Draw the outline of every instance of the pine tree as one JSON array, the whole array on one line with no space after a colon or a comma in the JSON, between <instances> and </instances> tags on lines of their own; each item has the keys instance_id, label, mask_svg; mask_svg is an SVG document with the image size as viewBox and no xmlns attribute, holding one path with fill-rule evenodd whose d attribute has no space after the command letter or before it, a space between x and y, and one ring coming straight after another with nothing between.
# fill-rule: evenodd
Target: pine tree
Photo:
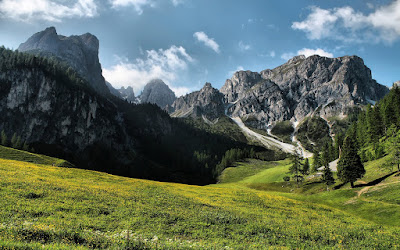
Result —
<instances>
[{"instance_id":1,"label":"pine tree","mask_svg":"<svg viewBox=\"0 0 400 250\"><path fill-rule=\"evenodd\" d=\"M310 159L306 158L302 169L301 172L303 175L308 175L310 171L310 167L309 160Z\"/></svg>"},{"instance_id":2,"label":"pine tree","mask_svg":"<svg viewBox=\"0 0 400 250\"><path fill-rule=\"evenodd\" d=\"M358 179L363 177L365 173L365 170L357 151L354 140L352 137L347 136L344 141L343 146L342 153L337 166L339 179L346 183L350 181L352 189L354 186L354 182Z\"/></svg>"},{"instance_id":3,"label":"pine tree","mask_svg":"<svg viewBox=\"0 0 400 250\"><path fill-rule=\"evenodd\" d=\"M11 139L11 147L15 148L16 147L17 137L16 133L14 133Z\"/></svg>"},{"instance_id":4,"label":"pine tree","mask_svg":"<svg viewBox=\"0 0 400 250\"><path fill-rule=\"evenodd\" d=\"M296 151L295 153L292 157L292 165L289 169L289 173L293 175L293 178L296 182L298 188L300 184L303 180L304 179L302 173L302 165L300 161L300 156Z\"/></svg>"},{"instance_id":5,"label":"pine tree","mask_svg":"<svg viewBox=\"0 0 400 250\"><path fill-rule=\"evenodd\" d=\"M15 144L14 148L19 149L21 149L22 145L21 137L19 136L18 136L16 141Z\"/></svg>"},{"instance_id":6,"label":"pine tree","mask_svg":"<svg viewBox=\"0 0 400 250\"><path fill-rule=\"evenodd\" d=\"M22 150L27 151L29 151L29 146L25 140L22 147ZM206 164L206 169L208 166L206 162Z\"/></svg>"},{"instance_id":7,"label":"pine tree","mask_svg":"<svg viewBox=\"0 0 400 250\"><path fill-rule=\"evenodd\" d=\"M323 171L322 180L327 186L327 190L329 190L329 186L335 183L331 169L330 170L329 166L325 166L324 170Z\"/></svg>"},{"instance_id":8,"label":"pine tree","mask_svg":"<svg viewBox=\"0 0 400 250\"><path fill-rule=\"evenodd\" d=\"M312 172L314 173L318 171L319 170L317 169L321 167L320 160L320 155L318 151L315 151L313 155L313 163Z\"/></svg>"},{"instance_id":9,"label":"pine tree","mask_svg":"<svg viewBox=\"0 0 400 250\"><path fill-rule=\"evenodd\" d=\"M8 145L8 141L7 136L4 130L1 132L1 145L6 146Z\"/></svg>"}]
</instances>

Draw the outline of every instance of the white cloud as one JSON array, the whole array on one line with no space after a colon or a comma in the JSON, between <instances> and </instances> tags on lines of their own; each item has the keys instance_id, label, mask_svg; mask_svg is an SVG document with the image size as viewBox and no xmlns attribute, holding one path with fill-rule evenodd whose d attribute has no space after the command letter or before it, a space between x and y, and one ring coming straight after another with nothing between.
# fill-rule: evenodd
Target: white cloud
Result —
<instances>
[{"instance_id":1,"label":"white cloud","mask_svg":"<svg viewBox=\"0 0 400 250\"><path fill-rule=\"evenodd\" d=\"M244 71L244 67L242 66L238 66L236 69L236 70L229 71L228 74L229 78L231 76L236 72L240 71Z\"/></svg>"},{"instance_id":2,"label":"white cloud","mask_svg":"<svg viewBox=\"0 0 400 250\"><path fill-rule=\"evenodd\" d=\"M377 8L369 4L369 7L374 7L374 11L367 15L361 12L355 10L351 7L345 7L330 9L324 9L317 7L311 7L311 13L302 22L293 22L292 29L304 31L311 40L327 39L340 40L347 42L357 42L361 43L370 42L374 43L379 42L391 43L400 38L400 0L396 0L387 5Z\"/></svg>"},{"instance_id":3,"label":"white cloud","mask_svg":"<svg viewBox=\"0 0 400 250\"><path fill-rule=\"evenodd\" d=\"M109 68L103 69L103 74L106 80L113 84L113 86L119 87L124 86L130 86L134 89L135 93L139 93L142 90L146 83L155 78L160 78L174 90L177 96L190 90L183 87L176 87L172 86L172 82L178 78L179 73L184 71L188 68L188 63L195 61L186 51L183 47L172 46L168 49L150 50L145 51L145 59L137 58L134 62L130 62L126 59L119 59L119 62L115 65Z\"/></svg>"},{"instance_id":4,"label":"white cloud","mask_svg":"<svg viewBox=\"0 0 400 250\"><path fill-rule=\"evenodd\" d=\"M273 58L277 55L276 54L275 51L270 51L269 56Z\"/></svg>"},{"instance_id":5,"label":"white cloud","mask_svg":"<svg viewBox=\"0 0 400 250\"><path fill-rule=\"evenodd\" d=\"M113 8L119 8L124 7L133 6L136 12L140 15L143 13L143 7L147 6L151 7L155 7L155 3L151 0L110 0L110 2Z\"/></svg>"},{"instance_id":6,"label":"white cloud","mask_svg":"<svg viewBox=\"0 0 400 250\"><path fill-rule=\"evenodd\" d=\"M133 6L136 12L140 15L143 13L143 8L146 7L155 8L157 5L157 0L109 0L113 8L120 8L124 7ZM179 4L183 4L186 0L171 0L171 2L174 6L178 6Z\"/></svg>"},{"instance_id":7,"label":"white cloud","mask_svg":"<svg viewBox=\"0 0 400 250\"><path fill-rule=\"evenodd\" d=\"M297 53L289 52L283 53L280 58L286 61L292 59L294 56L299 55L303 55L307 57L314 55L317 55L325 57L333 57L335 56L331 53L319 48L315 49L304 48L302 49L297 51Z\"/></svg>"},{"instance_id":8,"label":"white cloud","mask_svg":"<svg viewBox=\"0 0 400 250\"><path fill-rule=\"evenodd\" d=\"M333 54L325 51L324 50L319 48L314 50L315 49L303 48L297 52L297 55L305 55L307 57L314 55L318 55L320 56L333 58Z\"/></svg>"},{"instance_id":9,"label":"white cloud","mask_svg":"<svg viewBox=\"0 0 400 250\"><path fill-rule=\"evenodd\" d=\"M97 15L97 4L92 0L86 0L68 1L69 4L63 2L51 0L2 0L0 3L0 17L13 19L18 21L29 22L36 20L43 20L57 22L61 22L65 18L82 18L84 17L89 18Z\"/></svg>"},{"instance_id":10,"label":"white cloud","mask_svg":"<svg viewBox=\"0 0 400 250\"><path fill-rule=\"evenodd\" d=\"M242 51L246 51L251 49L251 46L249 44L245 44L243 41L239 41L239 44L238 45L240 50Z\"/></svg>"},{"instance_id":11,"label":"white cloud","mask_svg":"<svg viewBox=\"0 0 400 250\"><path fill-rule=\"evenodd\" d=\"M296 54L291 52L286 52L288 53L284 53L281 55L281 59L286 60L286 61L294 57Z\"/></svg>"},{"instance_id":12,"label":"white cloud","mask_svg":"<svg viewBox=\"0 0 400 250\"><path fill-rule=\"evenodd\" d=\"M204 45L212 49L217 53L220 53L219 45L215 42L213 38L209 38L208 35L201 31L199 32L195 32L193 35L197 40L204 43Z\"/></svg>"}]
</instances>

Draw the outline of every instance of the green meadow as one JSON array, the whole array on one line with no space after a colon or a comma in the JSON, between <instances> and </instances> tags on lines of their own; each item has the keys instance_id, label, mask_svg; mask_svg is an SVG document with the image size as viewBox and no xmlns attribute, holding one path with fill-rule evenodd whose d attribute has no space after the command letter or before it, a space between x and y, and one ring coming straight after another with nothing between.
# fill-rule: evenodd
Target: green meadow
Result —
<instances>
[{"instance_id":1,"label":"green meadow","mask_svg":"<svg viewBox=\"0 0 400 250\"><path fill-rule=\"evenodd\" d=\"M152 181L121 177L98 172L73 168L65 161L12 149L0 147L0 249L142 249L243 249L288 248L327 249L334 248L363 249L367 248L384 249L400 249L399 176L394 173L376 186L351 189L345 186L338 190L327 192L325 186L314 178L303 183L314 188L298 188L292 183L285 183L282 179L286 174L291 161L264 162L252 159L237 163L236 167L225 169L218 184L207 186L196 186ZM386 173L377 171L364 182ZM375 169L376 162L370 162L366 169Z\"/></svg>"}]
</instances>

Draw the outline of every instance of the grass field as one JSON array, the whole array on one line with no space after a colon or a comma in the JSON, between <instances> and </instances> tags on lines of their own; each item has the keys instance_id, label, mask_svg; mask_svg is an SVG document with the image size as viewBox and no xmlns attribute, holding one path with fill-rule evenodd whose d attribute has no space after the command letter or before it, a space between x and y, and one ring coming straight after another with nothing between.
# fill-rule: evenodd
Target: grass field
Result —
<instances>
[{"instance_id":1,"label":"grass field","mask_svg":"<svg viewBox=\"0 0 400 250\"><path fill-rule=\"evenodd\" d=\"M259 191L247 186L254 183L272 182L279 183L289 163L285 161L266 163L255 161L236 167L240 174L228 169L220 184L203 187L126 178L93 171L53 166L53 161L48 164L30 162L23 151L12 150L0 155L0 224L0 248L29 249L85 249L89 248L134 249L158 248L163 249L199 249L300 248L348 248L352 249L369 248L383 249L400 248L400 227L374 221L344 211L331 204L325 204L321 201L326 194L328 198L343 196L338 191L342 192L350 200L353 196L354 190L341 190L323 193L319 196ZM398 186L392 186L388 189L369 190L366 194L372 200L398 206ZM253 168L249 170L245 168L246 164L253 164ZM392 197L388 200L382 200L383 196ZM42 157L32 154L33 159ZM314 202L307 198L316 197Z\"/></svg>"}]
</instances>

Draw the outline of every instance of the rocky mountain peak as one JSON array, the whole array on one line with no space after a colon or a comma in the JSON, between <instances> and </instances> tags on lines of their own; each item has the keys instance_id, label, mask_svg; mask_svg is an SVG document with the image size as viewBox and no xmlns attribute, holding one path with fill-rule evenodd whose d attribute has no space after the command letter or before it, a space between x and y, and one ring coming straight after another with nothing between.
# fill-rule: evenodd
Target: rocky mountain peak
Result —
<instances>
[{"instance_id":1,"label":"rocky mountain peak","mask_svg":"<svg viewBox=\"0 0 400 250\"><path fill-rule=\"evenodd\" d=\"M151 103L156 104L163 109L167 107L167 105L172 105L176 98L175 93L160 79L154 79L152 80L146 84L139 98L141 103Z\"/></svg>"},{"instance_id":2,"label":"rocky mountain peak","mask_svg":"<svg viewBox=\"0 0 400 250\"><path fill-rule=\"evenodd\" d=\"M69 37L58 35L55 27L50 27L42 31L37 33L30 37L26 42L21 44L18 49L21 52L25 52L42 56L55 57L68 64L84 78L88 81L91 87L98 92L103 95L109 94L110 92L102 75L102 71L98 56L99 44L97 37L89 33L78 36L69 36Z\"/></svg>"},{"instance_id":3,"label":"rocky mountain peak","mask_svg":"<svg viewBox=\"0 0 400 250\"><path fill-rule=\"evenodd\" d=\"M202 117L206 122L212 121L224 114L224 106L223 95L216 89L212 87L211 83L207 82L202 89L199 90L178 98L171 106L172 112L171 116L176 117L193 117L197 118Z\"/></svg>"}]
</instances>

